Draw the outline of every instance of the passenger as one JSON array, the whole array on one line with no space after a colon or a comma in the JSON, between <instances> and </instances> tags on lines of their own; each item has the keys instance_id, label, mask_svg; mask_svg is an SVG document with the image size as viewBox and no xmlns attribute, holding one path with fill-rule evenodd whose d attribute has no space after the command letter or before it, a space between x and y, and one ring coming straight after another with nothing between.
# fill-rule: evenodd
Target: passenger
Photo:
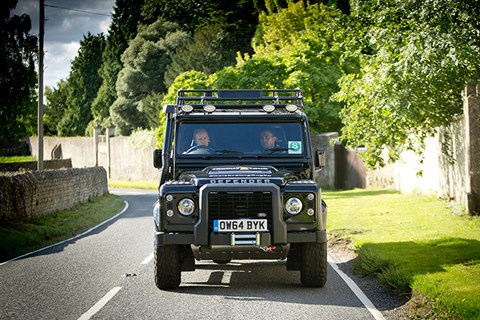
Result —
<instances>
[{"instance_id":1,"label":"passenger","mask_svg":"<svg viewBox=\"0 0 480 320\"><path fill-rule=\"evenodd\" d=\"M261 132L260 137L260 142L262 147L266 150L272 149L276 147L277 138L272 131L268 130L265 130Z\"/></svg>"}]
</instances>

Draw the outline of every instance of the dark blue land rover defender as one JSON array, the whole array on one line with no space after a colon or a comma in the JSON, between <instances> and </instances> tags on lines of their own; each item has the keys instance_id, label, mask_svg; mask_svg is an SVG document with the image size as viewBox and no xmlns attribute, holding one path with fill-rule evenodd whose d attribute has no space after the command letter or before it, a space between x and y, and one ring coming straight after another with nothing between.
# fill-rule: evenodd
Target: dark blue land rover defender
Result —
<instances>
[{"instance_id":1,"label":"dark blue land rover defender","mask_svg":"<svg viewBox=\"0 0 480 320\"><path fill-rule=\"evenodd\" d=\"M310 287L323 287L326 281L327 267L326 206L321 197L321 192L315 181L315 172L323 166L324 160L323 150L312 150L309 133L307 117L303 111L303 98L301 89L288 90L179 90L175 105L165 105L166 122L163 149L154 151L154 166L160 170L159 199L154 208L153 213L156 231L155 236L154 264L155 282L159 289L175 289L181 284L181 271L195 271L195 260L210 260L221 264L228 263L233 259L286 259L286 269L300 271L301 284Z\"/></svg>"}]
</instances>

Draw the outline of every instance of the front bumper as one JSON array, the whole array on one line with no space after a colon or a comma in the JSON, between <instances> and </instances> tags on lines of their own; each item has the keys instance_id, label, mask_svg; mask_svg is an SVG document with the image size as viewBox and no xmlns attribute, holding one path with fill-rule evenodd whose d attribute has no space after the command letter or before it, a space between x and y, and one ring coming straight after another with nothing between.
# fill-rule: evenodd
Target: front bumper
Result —
<instances>
[{"instance_id":1,"label":"front bumper","mask_svg":"<svg viewBox=\"0 0 480 320\"><path fill-rule=\"evenodd\" d=\"M232 239L231 233L210 233L207 243L203 244L196 244L194 234L192 233L183 233L155 232L155 244L159 246L176 244L181 245L189 245L193 244L198 246L203 245L214 246L218 245L223 246L231 246L232 244L231 237ZM286 242L279 243L271 242L271 233L260 233L260 241L259 246L281 245L290 243L323 243L327 242L326 230L321 231L313 231L291 232L287 233ZM233 245L237 247L242 245Z\"/></svg>"}]
</instances>

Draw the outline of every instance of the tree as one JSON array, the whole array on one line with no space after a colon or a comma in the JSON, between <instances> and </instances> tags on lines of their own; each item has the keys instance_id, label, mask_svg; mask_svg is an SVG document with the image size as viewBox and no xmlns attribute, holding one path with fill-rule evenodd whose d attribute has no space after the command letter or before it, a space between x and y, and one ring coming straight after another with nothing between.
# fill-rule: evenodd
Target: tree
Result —
<instances>
[{"instance_id":1,"label":"tree","mask_svg":"<svg viewBox=\"0 0 480 320\"><path fill-rule=\"evenodd\" d=\"M171 58L176 49L184 45L191 38L186 32L180 31L177 24L160 20L147 27L142 28L135 39L131 41L129 46L122 56L124 67L119 74L116 88L118 97L111 109L112 120L119 130L120 134L127 135L133 130L139 128L146 129L155 123L149 123L148 119L158 116L159 105L156 110L151 108L151 101L158 101L158 95L168 90L163 81L166 68L171 62ZM147 112L153 112L154 116L148 115Z\"/></svg>"},{"instance_id":2,"label":"tree","mask_svg":"<svg viewBox=\"0 0 480 320\"><path fill-rule=\"evenodd\" d=\"M47 102L45 106L44 115L44 131L45 135L53 136L58 135L57 125L59 124L65 113L68 108L67 103L68 92L67 87L67 82L62 79L57 83L57 88L45 87L45 95Z\"/></svg>"},{"instance_id":3,"label":"tree","mask_svg":"<svg viewBox=\"0 0 480 320\"><path fill-rule=\"evenodd\" d=\"M279 9L276 13L268 15L264 13L260 16L259 31L255 39L255 52L254 59L262 58L284 65L286 77L283 82L283 87L298 87L303 89L306 102L306 112L309 116L310 125L311 129L318 132L333 131L340 131L342 126L339 114L342 104L330 99L339 89L337 83L338 79L346 72L352 68L353 61L342 59L344 49L346 16L341 11L334 7L321 4L305 5L301 2L289 3L287 8Z\"/></svg>"},{"instance_id":4,"label":"tree","mask_svg":"<svg viewBox=\"0 0 480 320\"><path fill-rule=\"evenodd\" d=\"M116 84L117 78L120 71L123 67L121 56L128 46L128 42L136 36L138 26L141 19L141 9L145 0L116 0L111 23L106 41L106 46L102 58L102 66L99 72L102 79L102 84L98 91L92 107L92 111L94 118L100 121L106 120L109 116L109 109L113 103L117 99Z\"/></svg>"},{"instance_id":5,"label":"tree","mask_svg":"<svg viewBox=\"0 0 480 320\"><path fill-rule=\"evenodd\" d=\"M93 119L91 110L93 101L101 84L101 79L98 72L102 62L102 53L105 46L105 39L103 34L95 35L88 33L80 43L80 48L78 54L72 62L72 66L70 74L66 82L65 87L67 91L66 96L66 101L57 101L62 104L65 104L67 108L57 126L58 134L62 136L67 136L84 135L88 124ZM59 109L59 106L51 106L54 108ZM59 93L60 96L66 93Z\"/></svg>"},{"instance_id":6,"label":"tree","mask_svg":"<svg viewBox=\"0 0 480 320\"><path fill-rule=\"evenodd\" d=\"M252 53L251 40L258 22L258 12L254 7L253 2L244 0L228 1L219 0L213 1L199 1L185 0L177 1L155 0L146 0L142 13L144 19L143 23L154 21L158 18L177 23L182 29L193 34L193 42L187 44L176 52L172 59L172 64L166 74L166 84L171 84L177 75L188 70L197 70L210 74L226 66L235 64L236 52Z\"/></svg>"},{"instance_id":7,"label":"tree","mask_svg":"<svg viewBox=\"0 0 480 320\"><path fill-rule=\"evenodd\" d=\"M465 0L454 2L443 0L433 0L424 2L391 0L380 5L376 0L358 2L352 14L363 27L357 34L369 35L356 39L352 38L350 55L359 57L360 69L358 73L346 74L340 81L340 91L335 97L346 105L341 114L344 125L342 139L351 146L362 145L368 147L365 156L370 167L384 164L382 153L384 149L389 149L389 160L396 160L404 147L422 154L424 138L433 133L435 127L449 123L455 115L461 112L462 102L461 93L468 80L480 78L480 60L479 5L474 1Z\"/></svg>"},{"instance_id":8,"label":"tree","mask_svg":"<svg viewBox=\"0 0 480 320\"><path fill-rule=\"evenodd\" d=\"M213 24L197 29L194 35L193 40L188 42L176 51L172 58L172 62L167 68L165 75L165 83L167 87L170 86L178 75L186 71L195 70L203 72L207 74L211 74L226 66L234 64L236 53L232 47L227 47L225 42L229 35L223 25Z\"/></svg>"},{"instance_id":9,"label":"tree","mask_svg":"<svg viewBox=\"0 0 480 320\"><path fill-rule=\"evenodd\" d=\"M288 75L287 74L286 66L273 58L269 59L258 57L252 58L248 55L244 55L244 57L238 56L237 59L237 65L234 67L226 67L216 72L214 76L212 76L211 85L214 88L224 88L239 89L243 88L250 89L259 89L257 88L267 89L284 88L284 82Z\"/></svg>"},{"instance_id":10,"label":"tree","mask_svg":"<svg viewBox=\"0 0 480 320\"><path fill-rule=\"evenodd\" d=\"M160 19L166 21L175 22L183 29L192 33L202 21L208 20L209 15L214 11L218 1L204 0L180 0L176 1L166 0L145 0L145 4L143 5L141 10L142 22L143 25L149 25Z\"/></svg>"},{"instance_id":11,"label":"tree","mask_svg":"<svg viewBox=\"0 0 480 320\"><path fill-rule=\"evenodd\" d=\"M354 61L342 59L344 36L342 29L345 23L345 17L337 8L316 4L307 6L301 3L290 3L288 7L270 15L263 13L260 18L259 32L255 46L255 54L251 56L247 54L237 56L237 64L233 66L228 66L216 72L209 77L208 85L212 88L294 88L299 87L303 89L306 102L306 108L312 129L319 132L332 131L338 131L342 128L339 115L342 104L331 100L332 95L338 91L337 81L346 70L354 69ZM174 83L179 83L177 78Z\"/></svg>"},{"instance_id":12,"label":"tree","mask_svg":"<svg viewBox=\"0 0 480 320\"><path fill-rule=\"evenodd\" d=\"M1 2L0 7L0 123L0 141L16 141L27 136L34 134L36 131L36 119L37 115L36 110L37 100L35 91L37 76L35 70L34 60L37 52L37 38L29 34L31 27L31 21L28 15L16 16L10 17L10 11L16 7L17 0L7 0Z\"/></svg>"}]
</instances>

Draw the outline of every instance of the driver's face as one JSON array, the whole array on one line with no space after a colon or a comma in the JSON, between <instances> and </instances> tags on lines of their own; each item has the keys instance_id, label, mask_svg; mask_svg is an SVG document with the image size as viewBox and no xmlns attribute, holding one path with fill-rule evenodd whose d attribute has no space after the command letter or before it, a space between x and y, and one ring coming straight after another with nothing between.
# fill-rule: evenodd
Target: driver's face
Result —
<instances>
[{"instance_id":1,"label":"driver's face","mask_svg":"<svg viewBox=\"0 0 480 320\"><path fill-rule=\"evenodd\" d=\"M207 132L201 131L202 132L198 132L195 136L195 141L196 145L200 145L207 146L209 145L209 137Z\"/></svg>"}]
</instances>

